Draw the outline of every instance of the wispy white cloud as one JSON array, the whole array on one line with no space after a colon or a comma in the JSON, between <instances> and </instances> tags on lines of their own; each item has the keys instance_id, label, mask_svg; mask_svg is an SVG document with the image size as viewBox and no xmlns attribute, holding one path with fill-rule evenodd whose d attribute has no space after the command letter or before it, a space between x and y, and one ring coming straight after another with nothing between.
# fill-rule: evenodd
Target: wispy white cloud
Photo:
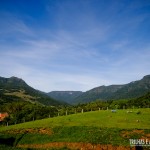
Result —
<instances>
[{"instance_id":1,"label":"wispy white cloud","mask_svg":"<svg viewBox=\"0 0 150 150\"><path fill-rule=\"evenodd\" d=\"M15 15L11 14L7 12L3 12L2 14L1 12L0 18L1 16L0 29L0 33L3 37L7 37L7 38L12 36L12 37L16 38L15 37L20 35L29 36L34 36L34 34L33 30L32 30L28 27L24 21Z\"/></svg>"},{"instance_id":2,"label":"wispy white cloud","mask_svg":"<svg viewBox=\"0 0 150 150\"><path fill-rule=\"evenodd\" d=\"M150 46L147 44L148 38L145 42L145 37L136 36L148 17L146 13L139 15L132 13L133 8L115 3L106 7L99 9L99 6L93 9L90 1L79 3L82 5L76 4L67 10L71 2L66 3L55 7L57 10L54 15L51 7L47 7L48 12L50 17L46 23L46 27L32 26L31 22L29 23L22 17L17 14L3 13L5 14L1 15L2 19L0 23L0 53L1 57L0 64L1 68L0 71L0 75L8 77L14 75L22 78L33 87L44 91L59 90L83 90L85 91L96 86L114 84L120 84L129 82L136 79L142 78L145 74L149 74L150 60L149 62L150 50ZM78 5L81 10L79 11L71 11L78 7ZM139 3L134 9L139 9ZM138 44L134 42L139 41ZM140 37L142 41L139 40Z\"/></svg>"}]
</instances>

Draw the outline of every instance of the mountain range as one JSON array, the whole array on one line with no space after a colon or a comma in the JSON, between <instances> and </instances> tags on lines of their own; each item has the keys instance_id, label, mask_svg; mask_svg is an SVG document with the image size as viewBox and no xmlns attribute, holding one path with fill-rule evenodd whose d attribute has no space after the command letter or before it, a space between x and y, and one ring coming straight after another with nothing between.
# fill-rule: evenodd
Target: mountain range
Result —
<instances>
[{"instance_id":1,"label":"mountain range","mask_svg":"<svg viewBox=\"0 0 150 150\"><path fill-rule=\"evenodd\" d=\"M53 92L53 94L49 93L50 96L54 98L60 99L64 101L66 101L71 104L85 103L93 101L98 99L106 101L106 100L110 100L127 99L136 98L144 95L149 92L150 92L150 75L147 75L142 78L142 79L137 81L133 81L127 84L118 85L102 86L97 87L85 92L81 92L80 91L79 96L75 97L74 96L69 94L67 91L68 97L67 97L66 93L61 91ZM73 96L70 100L70 102L68 98L71 96Z\"/></svg>"},{"instance_id":2,"label":"mountain range","mask_svg":"<svg viewBox=\"0 0 150 150\"><path fill-rule=\"evenodd\" d=\"M52 97L61 101L64 101L70 104L72 104L76 98L83 94L83 92L81 91L54 91L47 93L50 97Z\"/></svg>"},{"instance_id":3,"label":"mountain range","mask_svg":"<svg viewBox=\"0 0 150 150\"><path fill-rule=\"evenodd\" d=\"M6 103L14 101L28 101L32 103L39 103L43 105L63 105L72 104L85 103L97 100L97 99L105 101L108 100L128 99L135 98L142 96L150 92L150 75L146 75L140 80L134 81L127 84L117 85L101 86L97 87L85 92L79 91L53 91L48 93L42 92L31 87L23 80L19 78L15 77L8 78L0 77L0 104Z\"/></svg>"}]
</instances>

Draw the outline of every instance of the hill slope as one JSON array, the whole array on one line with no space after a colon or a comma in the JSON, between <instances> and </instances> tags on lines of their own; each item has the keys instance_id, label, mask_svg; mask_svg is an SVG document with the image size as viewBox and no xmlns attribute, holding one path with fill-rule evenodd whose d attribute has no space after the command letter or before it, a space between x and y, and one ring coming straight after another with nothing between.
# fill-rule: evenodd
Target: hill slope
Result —
<instances>
[{"instance_id":1,"label":"hill slope","mask_svg":"<svg viewBox=\"0 0 150 150\"><path fill-rule=\"evenodd\" d=\"M74 103L84 103L92 101L97 99L106 100L121 99L136 98L142 96L147 93L150 92L150 75L146 75L148 76L144 76L141 80L136 81L126 84L122 85L118 85L102 86L92 89L84 93L75 99Z\"/></svg>"},{"instance_id":2,"label":"hill slope","mask_svg":"<svg viewBox=\"0 0 150 150\"><path fill-rule=\"evenodd\" d=\"M149 121L149 117L150 109L149 108L145 109L146 108L142 108L138 109L134 109L132 114L131 112L130 116L125 108L125 110L117 110L117 112L116 113L112 113L111 110L104 110L88 112L80 113L64 116L60 116L52 118L45 119L39 120L18 124L0 128L0 132L6 130L18 129L29 128L38 128L43 127L41 128L51 127L66 126L64 127L71 126L87 126L102 127L113 128L132 129L136 129L134 128L141 129L149 129L150 119ZM137 111L141 110L141 114L139 115L137 115ZM140 120L141 121L137 123L136 120ZM109 124L107 120L106 122L106 117L108 121L109 119ZM129 119L124 119L127 118Z\"/></svg>"},{"instance_id":3,"label":"hill slope","mask_svg":"<svg viewBox=\"0 0 150 150\"><path fill-rule=\"evenodd\" d=\"M46 105L60 105L61 103L57 101L52 98L48 97L47 95L40 91L36 90L28 85L27 86L26 82L19 78L15 77L8 78L0 77L0 104L6 103L18 100L20 101L24 101L37 102Z\"/></svg>"},{"instance_id":4,"label":"hill slope","mask_svg":"<svg viewBox=\"0 0 150 150\"><path fill-rule=\"evenodd\" d=\"M53 91L46 94L50 95L49 96L55 99L57 99L61 101L64 101L70 104L72 104L72 101L74 101L74 99L81 95L83 92L79 91Z\"/></svg>"},{"instance_id":5,"label":"hill slope","mask_svg":"<svg viewBox=\"0 0 150 150\"><path fill-rule=\"evenodd\" d=\"M10 150L13 145L13 149L17 147L18 148L33 149L60 149L64 150L70 149L74 150L75 149L86 149L90 150L94 148L95 149L107 149L136 150L130 146L129 139L136 137L140 139L144 138L145 139L149 139L149 132L150 134L149 126L150 122L149 117L150 109L134 109L132 113L128 114L126 111L128 110L118 110L117 113L113 113L109 110L105 110L82 113L45 119L28 122L11 126L3 127L0 128L0 149L6 149L8 145ZM137 115L137 111L141 110L141 114ZM139 122L135 121L139 119Z\"/></svg>"}]
</instances>

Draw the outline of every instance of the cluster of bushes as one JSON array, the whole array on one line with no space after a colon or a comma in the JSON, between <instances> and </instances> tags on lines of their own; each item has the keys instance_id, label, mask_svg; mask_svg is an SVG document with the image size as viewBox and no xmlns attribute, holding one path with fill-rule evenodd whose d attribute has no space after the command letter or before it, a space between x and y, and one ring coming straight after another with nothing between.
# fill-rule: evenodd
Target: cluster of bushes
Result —
<instances>
[{"instance_id":1,"label":"cluster of bushes","mask_svg":"<svg viewBox=\"0 0 150 150\"><path fill-rule=\"evenodd\" d=\"M58 111L56 107L44 106L37 104L33 104L29 102L23 102L17 101L19 102L14 102L0 106L0 112L7 112L9 115L9 117L6 117L1 123L1 125L12 124L20 123L24 122L29 121L40 119L51 117L57 116L56 115Z\"/></svg>"}]
</instances>

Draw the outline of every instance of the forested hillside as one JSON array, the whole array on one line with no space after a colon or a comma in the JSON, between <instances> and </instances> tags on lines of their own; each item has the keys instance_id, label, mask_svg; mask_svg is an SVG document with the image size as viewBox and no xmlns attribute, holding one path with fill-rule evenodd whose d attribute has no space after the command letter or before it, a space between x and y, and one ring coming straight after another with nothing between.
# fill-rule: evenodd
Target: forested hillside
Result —
<instances>
[{"instance_id":1,"label":"forested hillside","mask_svg":"<svg viewBox=\"0 0 150 150\"><path fill-rule=\"evenodd\" d=\"M141 96L149 92L150 92L150 75L146 75L148 76L144 76L141 80L131 82L131 83L126 84L122 85L118 85L102 86L95 88L84 93L78 97L74 100L74 103L85 103L93 101L97 99L104 100L104 101L109 100L126 99L136 98Z\"/></svg>"},{"instance_id":2,"label":"forested hillside","mask_svg":"<svg viewBox=\"0 0 150 150\"><path fill-rule=\"evenodd\" d=\"M53 98L58 100L68 102L66 103L72 104L73 101L84 92L78 91L51 91L53 92L49 92L48 95Z\"/></svg>"},{"instance_id":3,"label":"forested hillside","mask_svg":"<svg viewBox=\"0 0 150 150\"><path fill-rule=\"evenodd\" d=\"M32 103L39 103L45 105L61 105L62 103L48 96L43 92L36 90L28 85L27 86L26 82L21 79L16 77L6 78L0 77L0 104L9 103L13 102L14 101L28 101Z\"/></svg>"}]
</instances>

